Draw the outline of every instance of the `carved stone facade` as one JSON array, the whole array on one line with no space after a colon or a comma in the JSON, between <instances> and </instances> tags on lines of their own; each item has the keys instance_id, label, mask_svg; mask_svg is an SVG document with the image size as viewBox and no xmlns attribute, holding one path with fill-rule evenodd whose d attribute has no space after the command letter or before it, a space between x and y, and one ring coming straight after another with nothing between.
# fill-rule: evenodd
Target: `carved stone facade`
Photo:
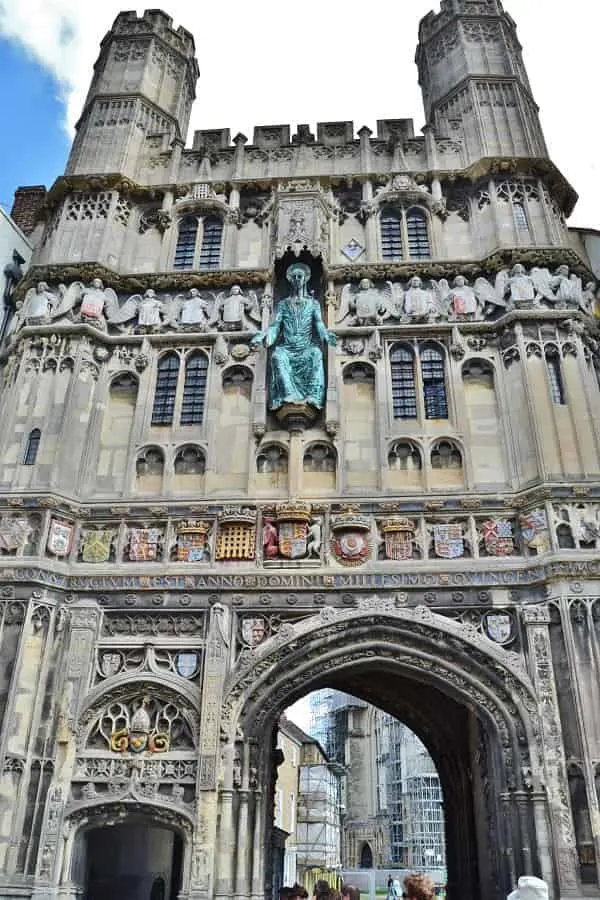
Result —
<instances>
[{"instance_id":1,"label":"carved stone facade","mask_svg":"<svg viewBox=\"0 0 600 900\"><path fill-rule=\"evenodd\" d=\"M422 20L417 58L428 123L417 137L411 120L380 120L375 134L342 121L298 126L256 127L253 142L226 129L196 132L191 149L183 149L197 74L192 36L159 11L120 14L104 40L66 173L49 191L35 231L33 264L14 290L15 308L1 346L0 521L0 892L3 897L61 898L117 896L126 890L186 900L258 900L270 891L269 853L277 756L272 736L282 709L318 686L344 689L407 722L432 752L445 796L449 898L500 900L524 872L544 876L555 899L598 895L600 856L598 685L600 584L600 339L595 280L584 234L565 225L577 196L547 155L513 22L498 0L442 0L441 11ZM304 298L320 309L320 340L296 348L291 299L284 337L288 365L319 362L326 386L324 409L286 401L279 419L269 409L273 350L257 352L290 289L291 264L305 271Z\"/></svg>"}]
</instances>

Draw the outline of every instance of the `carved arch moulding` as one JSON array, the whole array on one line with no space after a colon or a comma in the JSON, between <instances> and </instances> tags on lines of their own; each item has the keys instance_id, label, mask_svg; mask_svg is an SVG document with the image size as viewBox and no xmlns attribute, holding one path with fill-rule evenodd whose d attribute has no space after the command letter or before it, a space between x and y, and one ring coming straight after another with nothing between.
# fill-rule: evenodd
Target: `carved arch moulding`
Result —
<instances>
[{"instance_id":1,"label":"carved arch moulding","mask_svg":"<svg viewBox=\"0 0 600 900\"><path fill-rule=\"evenodd\" d=\"M427 681L476 711L481 718L494 724L503 747L508 770L519 760L518 765L540 771L542 749L537 700L522 657L495 644L472 627L436 614L426 607L410 609L396 607L394 598L364 598L354 610L324 607L319 614L286 626L255 649L242 652L224 687L221 720L223 741L234 742L241 732L247 738L264 733L265 728L283 708L331 675L353 666L381 662L413 681Z\"/></svg>"}]
</instances>

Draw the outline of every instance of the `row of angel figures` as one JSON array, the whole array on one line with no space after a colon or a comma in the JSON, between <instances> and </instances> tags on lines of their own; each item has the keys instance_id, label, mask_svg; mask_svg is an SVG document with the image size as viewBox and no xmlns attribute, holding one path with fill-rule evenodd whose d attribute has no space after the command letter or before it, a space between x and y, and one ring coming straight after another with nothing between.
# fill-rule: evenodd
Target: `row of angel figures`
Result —
<instances>
[{"instance_id":1,"label":"row of angel figures","mask_svg":"<svg viewBox=\"0 0 600 900\"><path fill-rule=\"evenodd\" d=\"M588 282L584 287L580 278L565 265L561 265L553 275L547 268L534 267L528 274L522 264L516 264L510 269L503 269L496 276L493 284L486 278L480 277L471 285L463 275L457 275L451 286L446 279L424 281L418 276L413 277L405 288L398 282L388 282L380 289L368 279L361 280L357 286L346 284L341 292L335 323L355 325L380 324L386 320L407 318L418 321L427 321L439 319L483 319L513 308L553 306L560 308L569 307L578 308L590 315L594 314L596 303L596 283Z\"/></svg>"},{"instance_id":2,"label":"row of angel figures","mask_svg":"<svg viewBox=\"0 0 600 900\"><path fill-rule=\"evenodd\" d=\"M242 330L256 331L261 325L261 310L265 304L270 305L270 295L266 291L260 300L254 291L244 293L239 285L233 285L228 292L202 294L194 287L184 294L158 296L153 289L131 296L120 305L116 292L97 278L87 286L80 282L74 282L68 286L60 285L56 293L43 281L28 290L23 303L14 318L11 331L16 331L21 325L46 323L64 318L78 319L105 329L109 325L124 329L133 324L151 330L166 326L203 331L214 329L229 331Z\"/></svg>"}]
</instances>

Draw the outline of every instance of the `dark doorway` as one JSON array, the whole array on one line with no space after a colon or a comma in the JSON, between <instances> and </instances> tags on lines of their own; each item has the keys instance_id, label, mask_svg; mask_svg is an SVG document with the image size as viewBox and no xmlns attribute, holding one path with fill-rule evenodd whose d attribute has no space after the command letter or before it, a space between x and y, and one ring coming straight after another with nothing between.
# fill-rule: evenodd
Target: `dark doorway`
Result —
<instances>
[{"instance_id":1,"label":"dark doorway","mask_svg":"<svg viewBox=\"0 0 600 900\"><path fill-rule=\"evenodd\" d=\"M181 884L182 842L180 836L173 831L164 827L142 823L128 823L115 825L105 825L89 830L85 835L85 883L84 900L113 900L117 897L129 900L176 900Z\"/></svg>"},{"instance_id":2,"label":"dark doorway","mask_svg":"<svg viewBox=\"0 0 600 900\"><path fill-rule=\"evenodd\" d=\"M371 847L368 843L364 843L361 850L360 863L360 869L369 869L373 868L373 855Z\"/></svg>"}]
</instances>

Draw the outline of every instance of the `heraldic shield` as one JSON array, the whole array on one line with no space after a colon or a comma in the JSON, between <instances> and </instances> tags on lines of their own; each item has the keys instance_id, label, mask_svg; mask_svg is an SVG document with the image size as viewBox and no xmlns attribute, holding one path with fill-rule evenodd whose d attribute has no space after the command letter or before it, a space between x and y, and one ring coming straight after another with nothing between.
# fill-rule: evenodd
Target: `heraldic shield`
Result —
<instances>
[{"instance_id":1,"label":"heraldic shield","mask_svg":"<svg viewBox=\"0 0 600 900\"><path fill-rule=\"evenodd\" d=\"M511 615L506 612L495 612L493 613L488 613L485 618L485 630L489 638L499 644L506 644L513 638L513 621Z\"/></svg>"},{"instance_id":2,"label":"heraldic shield","mask_svg":"<svg viewBox=\"0 0 600 900\"><path fill-rule=\"evenodd\" d=\"M293 522L281 522L278 527L279 551L282 556L292 559L297 559L306 555L307 549L307 541L308 527L306 522Z\"/></svg>"},{"instance_id":3,"label":"heraldic shield","mask_svg":"<svg viewBox=\"0 0 600 900\"><path fill-rule=\"evenodd\" d=\"M510 521L504 520L490 520L482 523L481 529L486 550L490 556L507 556L512 554L514 549L513 538L513 527Z\"/></svg>"},{"instance_id":4,"label":"heraldic shield","mask_svg":"<svg viewBox=\"0 0 600 900\"><path fill-rule=\"evenodd\" d=\"M464 542L461 524L439 524L434 526L434 544L436 555L441 558L445 558L452 559L462 557L464 553Z\"/></svg>"}]
</instances>

